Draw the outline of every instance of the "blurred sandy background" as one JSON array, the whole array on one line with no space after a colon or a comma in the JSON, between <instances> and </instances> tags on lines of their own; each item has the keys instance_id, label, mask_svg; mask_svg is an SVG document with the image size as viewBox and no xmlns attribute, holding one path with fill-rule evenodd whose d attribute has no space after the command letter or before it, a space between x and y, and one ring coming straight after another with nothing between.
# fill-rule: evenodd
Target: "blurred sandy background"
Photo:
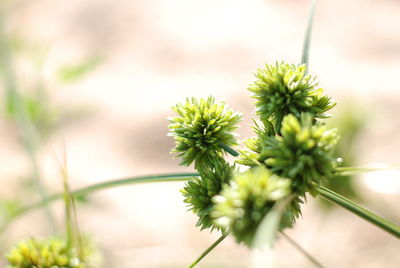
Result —
<instances>
[{"instance_id":1,"label":"blurred sandy background","mask_svg":"<svg viewBox=\"0 0 400 268\"><path fill-rule=\"evenodd\" d=\"M48 0L22 1L0 0L4 13L2 29L7 37L20 39L36 48L32 53L15 53L13 59L21 92L33 87L32 77L38 78L49 94L49 102L56 107L79 111L52 134L39 152L42 175L53 192L61 189L61 181L54 152L60 153L65 143L71 186L76 188L109 179L137 175L190 170L179 166L169 153L173 140L167 136L167 117L172 115L170 107L189 96L206 97L212 94L219 100L226 100L231 107L244 113L245 120L238 132L243 139L252 134L247 124L253 112L247 86L253 79L253 72L265 63L280 60L297 63L300 57L310 1L299 0L203 1L185 0L111 0L61 1ZM335 110L341 110L341 103L352 101L363 106L369 115L367 125L356 145L359 151L359 164L384 163L400 164L399 114L400 94L400 0L325 1L318 4L311 46L310 70L317 75L323 88L339 102ZM196 217L187 212L179 192L183 183L160 183L125 187L99 192L90 196L90 203L78 208L81 229L95 238L104 253L104 267L132 268L139 267L185 267L218 237L217 233L201 232L195 228ZM310 199L302 218L289 234L328 267L400 267L400 241L342 209L324 212ZM361 175L356 181L364 196L363 205L399 223L400 179L398 170ZM16 179L29 172L29 162L19 144L13 124L3 118L0 122L1 195L8 198L18 194ZM250 267L250 252L229 237L197 267ZM49 234L42 211L36 211L16 221L3 236L1 250L5 250L20 237ZM77 82L63 83L57 77L57 72L63 65L79 63L91 57L99 58L100 64ZM277 242L276 255L280 267L313 267L285 241ZM62 207L58 204L53 207L62 224ZM32 68L31 59L41 62Z\"/></svg>"}]
</instances>

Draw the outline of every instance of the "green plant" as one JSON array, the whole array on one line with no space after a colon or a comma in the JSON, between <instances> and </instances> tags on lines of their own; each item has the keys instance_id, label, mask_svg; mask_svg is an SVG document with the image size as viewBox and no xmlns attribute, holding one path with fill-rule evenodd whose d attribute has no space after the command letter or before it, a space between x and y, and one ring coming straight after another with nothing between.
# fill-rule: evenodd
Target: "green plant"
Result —
<instances>
[{"instance_id":1,"label":"green plant","mask_svg":"<svg viewBox=\"0 0 400 268\"><path fill-rule=\"evenodd\" d=\"M379 217L325 188L321 185L323 180L327 180L346 169L337 167L336 158L332 155L334 146L339 138L336 130L327 128L323 122L315 114L304 112L300 113L298 117L294 114L289 113L279 121L281 109L274 113L272 112L266 116L259 112L262 122L256 123L254 129L257 136L249 139L245 143L247 149L241 151L240 158L236 161L236 165L244 164L251 167L245 171L227 172L223 169L230 166L222 159L224 147L218 147L217 152L202 149L201 159L212 159L218 157L218 161L214 164L210 161L199 161L195 163L195 167L199 172L199 177L193 178L182 191L190 207L199 217L198 225L203 229L210 227L223 230L224 237L229 233L233 235L237 241L252 247L254 242L255 232L260 226L261 222L278 203L291 195L291 199L279 215L277 230L281 231L292 226L301 213L300 206L308 192L315 198L319 194L331 201L337 203L400 238L400 231L399 227ZM175 119L174 124L170 128L174 137L178 137L182 133L189 133L193 126L189 123L194 121L197 131L197 135L192 135L191 143L184 150L190 151L208 136L207 129L212 123L215 130L219 128L213 113L200 114L198 120L186 121L179 125L179 120ZM184 115L194 110L201 111L206 100L192 101L190 106L180 106L179 114ZM189 162L185 160L187 155L180 153L184 166ZM290 83L282 82L281 87L291 87ZM182 140L176 138L177 147ZM234 148L229 148L226 152L233 152ZM224 134L233 137L233 132ZM281 70L278 64L274 70ZM211 149L216 144L212 142ZM288 66L285 62L280 65ZM281 101L290 105L292 103ZM267 69L271 70L267 64Z\"/></svg>"},{"instance_id":2,"label":"green plant","mask_svg":"<svg viewBox=\"0 0 400 268\"><path fill-rule=\"evenodd\" d=\"M256 113L261 121L255 120L254 129L256 136L247 140L243 149L238 152L232 147L239 145L233 132L240 120L240 114L229 110L224 103L216 103L212 97L198 100L192 98L174 108L177 116L170 119L170 131L176 142L173 152L181 158L181 165L188 166L194 163L197 173L167 174L112 180L79 189L66 194L55 194L29 206L11 210L5 223L0 230L4 230L16 218L33 209L44 206L64 196L67 206L73 206L72 197L77 198L99 190L130 184L151 182L188 181L181 191L189 207L199 218L197 225L202 229L209 229L223 232L221 237L202 254L190 267L194 267L206 255L229 235L233 235L237 241L253 248L262 247L264 242L270 246L275 239L283 237L294 243L283 231L294 225L301 212L301 204L305 202L305 196L309 194L314 197L321 196L332 202L341 206L400 239L400 226L380 217L321 185L323 181L352 172L361 172L371 170L354 167L339 167L333 154L333 148L338 138L336 131L325 126L326 112L334 106L334 102L318 88L313 76L307 73L308 53L313 12L311 12L303 53L302 64L289 64L281 62L266 66L258 71L255 82L250 85L249 89L256 99ZM70 240L79 248L79 241L74 234L73 221L67 221L67 233ZM237 157L235 165L230 163L224 157L228 154ZM322 267L306 253L305 253L315 265ZM267 226L266 239L258 239L266 233L264 231Z\"/></svg>"}]
</instances>

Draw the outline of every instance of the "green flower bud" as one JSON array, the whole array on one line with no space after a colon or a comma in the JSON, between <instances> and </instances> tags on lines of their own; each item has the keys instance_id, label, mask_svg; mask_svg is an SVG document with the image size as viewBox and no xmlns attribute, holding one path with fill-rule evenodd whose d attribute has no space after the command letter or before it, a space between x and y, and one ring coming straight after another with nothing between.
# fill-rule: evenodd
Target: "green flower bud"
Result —
<instances>
[{"instance_id":1,"label":"green flower bud","mask_svg":"<svg viewBox=\"0 0 400 268\"><path fill-rule=\"evenodd\" d=\"M182 157L181 165L188 166L195 161L195 169L211 168L216 165L224 162L222 157L224 152L220 145L233 146L237 144L233 131L238 127L236 126L241 119L241 114L234 112L226 107L225 103L215 103L214 97L208 97L210 98L197 100L195 98L187 99L186 104L178 104L172 109L179 115L170 119L171 124L169 125L170 133L169 135L174 137L176 145L172 152L177 153L177 157Z\"/></svg>"},{"instance_id":2,"label":"green flower bud","mask_svg":"<svg viewBox=\"0 0 400 268\"><path fill-rule=\"evenodd\" d=\"M186 183L185 187L181 191L185 198L184 202L188 204L189 207L199 218L196 226L200 226L201 230L209 228L214 229L220 229L220 227L215 225L214 224L210 215L213 208L212 198L220 193L222 187L230 182L234 168L229 166L230 165L226 163L222 165L218 165L214 170L209 169L201 170L200 173L200 178L194 178Z\"/></svg>"},{"instance_id":3,"label":"green flower bud","mask_svg":"<svg viewBox=\"0 0 400 268\"><path fill-rule=\"evenodd\" d=\"M11 250L7 257L9 264L8 268L59 268L84 268L88 267L85 263L80 260L75 252L67 247L67 243L63 240L55 238L47 239L38 239L32 238L30 239L19 242L16 247Z\"/></svg>"},{"instance_id":4,"label":"green flower bud","mask_svg":"<svg viewBox=\"0 0 400 268\"><path fill-rule=\"evenodd\" d=\"M265 68L258 70L255 75L258 79L249 86L248 90L254 93L253 98L256 98L256 112L260 115L263 122L273 122L277 133L280 133L281 125L283 119L287 114L292 114L299 119L302 112L311 113L314 118L324 118L328 116L324 113L336 105L328 96L323 96L323 88L317 88L317 84L314 77L306 73L306 65L293 65L282 62L278 63L274 65L266 64Z\"/></svg>"},{"instance_id":5,"label":"green flower bud","mask_svg":"<svg viewBox=\"0 0 400 268\"><path fill-rule=\"evenodd\" d=\"M259 137L247 141L248 148L253 152L242 152L242 158L239 162L251 165L251 160L254 163L264 163L274 174L291 179L293 191L301 196L306 192L310 192L313 196L317 194L312 182L320 184L322 178L332 176L334 171L336 161L332 154L332 150L338 139L338 137L336 129L328 129L322 124L312 125L313 119L310 114L302 114L300 122L294 115L288 115L283 119L281 135Z\"/></svg>"},{"instance_id":6,"label":"green flower bud","mask_svg":"<svg viewBox=\"0 0 400 268\"><path fill-rule=\"evenodd\" d=\"M235 174L230 184L225 186L219 195L213 198L214 208L211 214L215 220L216 224L230 231L239 243L242 242L249 246L251 246L255 233L260 223L265 216L272 208L277 201L291 194L291 180L274 175L264 166L256 166L244 172ZM292 226L296 219L300 214L300 206L301 200L297 197L289 206L284 213L281 221L280 230Z\"/></svg>"}]
</instances>

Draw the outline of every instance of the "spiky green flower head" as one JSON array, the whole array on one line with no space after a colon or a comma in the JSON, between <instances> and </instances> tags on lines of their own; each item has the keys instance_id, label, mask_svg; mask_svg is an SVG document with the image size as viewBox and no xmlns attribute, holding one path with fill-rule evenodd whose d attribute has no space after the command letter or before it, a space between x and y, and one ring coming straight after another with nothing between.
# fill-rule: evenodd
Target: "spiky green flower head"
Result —
<instances>
[{"instance_id":1,"label":"spiky green flower head","mask_svg":"<svg viewBox=\"0 0 400 268\"><path fill-rule=\"evenodd\" d=\"M257 154L257 161L266 165L274 174L291 179L293 191L299 195L303 195L309 191L314 197L317 193L314 183L321 184L321 179L331 177L335 171L336 161L332 154L335 145L339 138L336 129L328 129L325 125L319 124L313 125L313 117L309 114L302 114L299 121L295 116L290 114L283 119L281 135L269 136L263 140L259 140L259 154Z\"/></svg>"},{"instance_id":2,"label":"spiky green flower head","mask_svg":"<svg viewBox=\"0 0 400 268\"><path fill-rule=\"evenodd\" d=\"M248 90L254 93L253 97L256 101L257 112L263 122L273 122L277 132L280 133L281 125L283 119L287 114L292 114L299 119L302 112L312 113L314 118L323 118L327 117L326 112L336 105L329 96L323 95L323 89L318 87L314 77L306 72L306 65L295 65L282 62L278 62L274 65L266 64L264 69L258 69L255 75L257 80L250 85Z\"/></svg>"},{"instance_id":3,"label":"spiky green flower head","mask_svg":"<svg viewBox=\"0 0 400 268\"><path fill-rule=\"evenodd\" d=\"M189 209L199 217L196 226L200 226L201 230L209 228L214 229L220 229L220 227L215 225L210 215L214 205L212 201L212 198L220 193L222 187L230 182L234 169L227 163L218 165L213 169L205 169L200 171L200 177L196 177L186 183L185 187L181 191L185 198L184 202L188 204Z\"/></svg>"},{"instance_id":4,"label":"spiky green flower head","mask_svg":"<svg viewBox=\"0 0 400 268\"><path fill-rule=\"evenodd\" d=\"M264 166L256 166L244 172L235 174L230 184L224 187L220 194L212 199L215 204L212 215L215 220L216 224L230 231L236 239L238 243L242 242L250 247L258 227L262 220L273 207L276 201L283 199L291 194L291 180L283 178L273 174ZM283 215L280 226L280 231L287 227L291 227L296 219L300 214L300 200L296 199L286 210Z\"/></svg>"},{"instance_id":5,"label":"spiky green flower head","mask_svg":"<svg viewBox=\"0 0 400 268\"><path fill-rule=\"evenodd\" d=\"M77 254L70 250L65 241L57 238L45 239L38 239L33 238L19 242L16 247L11 250L7 257L9 264L8 268L87 268L88 266L78 258Z\"/></svg>"},{"instance_id":6,"label":"spiky green flower head","mask_svg":"<svg viewBox=\"0 0 400 268\"><path fill-rule=\"evenodd\" d=\"M182 157L181 165L188 166L195 161L195 169L207 168L211 168L217 164L223 162L222 158L224 151L221 147L232 146L237 144L235 136L232 132L237 128L237 125L241 119L241 114L228 109L225 103L216 103L213 97L198 100L194 98L188 98L184 104L178 104L172 109L179 115L170 119L171 124L169 125L170 133L169 135L174 137L176 145L172 152L177 153L177 157Z\"/></svg>"}]
</instances>

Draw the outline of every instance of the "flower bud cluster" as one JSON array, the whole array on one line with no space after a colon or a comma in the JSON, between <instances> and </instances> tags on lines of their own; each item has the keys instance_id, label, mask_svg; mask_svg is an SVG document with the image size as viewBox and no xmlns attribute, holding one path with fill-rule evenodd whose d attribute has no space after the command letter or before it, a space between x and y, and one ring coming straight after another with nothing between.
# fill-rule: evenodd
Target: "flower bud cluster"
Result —
<instances>
[{"instance_id":1,"label":"flower bud cluster","mask_svg":"<svg viewBox=\"0 0 400 268\"><path fill-rule=\"evenodd\" d=\"M242 242L249 246L251 245L255 232L264 216L271 210L276 201L289 196L291 193L291 181L273 174L265 167L260 165L251 168L244 172L235 174L235 175L230 185L225 186L219 195L214 197L215 207L211 214L215 218L216 224L223 227L231 232L239 243ZM293 202L285 212L282 218L280 228L281 230L287 227L291 227L300 213L299 207L297 202Z\"/></svg>"},{"instance_id":2,"label":"flower bud cluster","mask_svg":"<svg viewBox=\"0 0 400 268\"><path fill-rule=\"evenodd\" d=\"M232 133L236 128L242 117L240 113L236 113L226 107L225 103L215 103L214 97L208 97L210 98L197 100L196 98L187 99L185 104L178 104L172 109L179 115L170 119L170 136L174 137L176 145L172 152L182 159L181 165L188 166L194 161L196 169L212 168L224 161L222 159L224 151L221 146L232 146L237 145L236 136Z\"/></svg>"},{"instance_id":3,"label":"flower bud cluster","mask_svg":"<svg viewBox=\"0 0 400 268\"><path fill-rule=\"evenodd\" d=\"M87 268L88 266L78 258L78 256L67 245L65 241L57 238L43 239L38 239L32 238L30 239L19 242L16 247L11 250L7 257L9 264L8 268L30 268L34 267L47 268Z\"/></svg>"},{"instance_id":4,"label":"flower bud cluster","mask_svg":"<svg viewBox=\"0 0 400 268\"><path fill-rule=\"evenodd\" d=\"M264 68L257 70L256 75L257 80L250 85L248 90L255 94L252 97L256 99L256 113L260 116L262 121L268 121L273 122L276 130L279 134L283 118L290 113L299 119L302 113L310 113L315 118L327 118L326 112L336 105L329 97L323 94L323 89L318 87L314 77L307 73L306 65L298 65L288 64L283 62L279 63L278 62L274 65L266 64Z\"/></svg>"},{"instance_id":5,"label":"flower bud cluster","mask_svg":"<svg viewBox=\"0 0 400 268\"><path fill-rule=\"evenodd\" d=\"M183 159L181 164L187 166L193 162L200 175L187 183L182 192L191 210L199 216L197 224L202 229L208 228L229 231L235 236L236 240L250 246L260 222L269 213L276 202L291 197L290 201L282 215L279 229L290 228L301 214L300 206L308 192L315 197L317 193L315 186L320 184L322 179L331 177L335 169L335 160L331 154L338 137L336 130L329 129L319 120L327 117L326 112L336 104L327 96L323 95L322 89L318 88L314 77L306 73L306 65L292 65L285 63L277 63L273 65L266 65L264 69L259 69L256 74L257 80L249 86L249 90L254 93L256 112L262 122L255 121L254 130L257 136L244 141L246 148L240 151L240 156L235 162L240 165L249 166L247 170L240 172L225 161L223 157L225 152L233 151L230 147L237 144L232 132L241 118L239 114L227 109L223 103L217 105L212 98L198 100L188 99L185 105L178 104L174 109L179 115L171 119L170 131L176 142L173 152Z\"/></svg>"}]
</instances>

